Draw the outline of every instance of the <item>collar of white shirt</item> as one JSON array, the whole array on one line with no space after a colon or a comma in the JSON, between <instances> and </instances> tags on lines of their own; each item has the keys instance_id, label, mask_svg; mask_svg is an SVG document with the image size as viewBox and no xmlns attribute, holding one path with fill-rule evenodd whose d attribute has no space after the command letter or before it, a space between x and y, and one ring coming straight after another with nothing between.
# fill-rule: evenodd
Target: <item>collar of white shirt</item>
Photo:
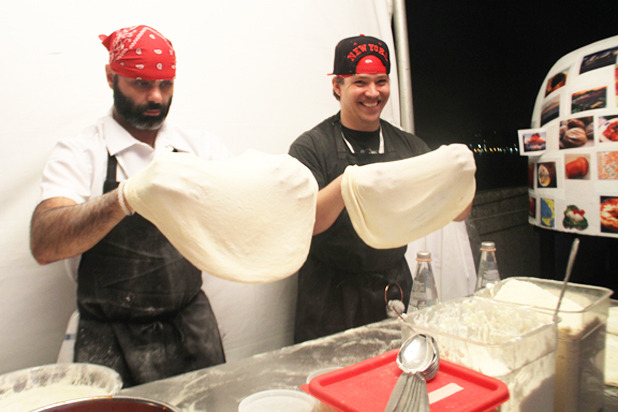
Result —
<instances>
[{"instance_id":1,"label":"collar of white shirt","mask_svg":"<svg viewBox=\"0 0 618 412\"><path fill-rule=\"evenodd\" d=\"M117 122L112 118L111 111L104 121L105 138L107 147L110 154L114 156L130 148L139 152L144 152L143 155L150 152L171 151L175 149L182 152L190 152L191 150L185 141L179 137L174 128L170 125L168 120L165 121L157 135L154 148L136 139L125 129Z\"/></svg>"}]
</instances>

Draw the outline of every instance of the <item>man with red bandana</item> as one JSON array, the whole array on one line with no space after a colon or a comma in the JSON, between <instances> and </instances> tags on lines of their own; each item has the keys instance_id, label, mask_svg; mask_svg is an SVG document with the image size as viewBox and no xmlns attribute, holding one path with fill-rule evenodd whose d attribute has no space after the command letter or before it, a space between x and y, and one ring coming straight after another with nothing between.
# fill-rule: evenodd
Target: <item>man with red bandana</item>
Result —
<instances>
[{"instance_id":1,"label":"man with red bandana","mask_svg":"<svg viewBox=\"0 0 618 412\"><path fill-rule=\"evenodd\" d=\"M332 83L334 96L340 102L340 112L319 124L296 139L289 149L289 154L298 159L312 171L319 185L316 219L310 253L298 276L298 293L295 328L295 342L302 342L387 318L386 305L388 300L401 300L407 307L413 279L405 258L406 247L378 250L366 245L355 232L345 207L341 193L342 174L347 166L399 160L429 152L429 148L421 139L396 127L379 117L390 96L390 52L385 42L374 37L361 35L341 40L336 47Z\"/></svg>"},{"instance_id":2,"label":"man with red bandana","mask_svg":"<svg viewBox=\"0 0 618 412\"><path fill-rule=\"evenodd\" d=\"M80 317L74 351L74 361L106 365L118 371L127 387L222 363L225 359L217 323L209 302L202 290L201 272L181 256L153 224L130 210L122 194L123 182L148 165L158 153L169 151L189 152L210 160L228 159L232 154L215 137L207 133L183 130L166 120L173 96L176 68L176 56L171 42L153 28L141 25L120 29L107 36L99 36L109 53L109 62L105 67L108 84L113 91L113 105L110 112L75 138L61 140L54 149L43 173L41 201L33 213L31 225L31 251L41 265L65 259L77 280L77 303Z\"/></svg>"}]
</instances>

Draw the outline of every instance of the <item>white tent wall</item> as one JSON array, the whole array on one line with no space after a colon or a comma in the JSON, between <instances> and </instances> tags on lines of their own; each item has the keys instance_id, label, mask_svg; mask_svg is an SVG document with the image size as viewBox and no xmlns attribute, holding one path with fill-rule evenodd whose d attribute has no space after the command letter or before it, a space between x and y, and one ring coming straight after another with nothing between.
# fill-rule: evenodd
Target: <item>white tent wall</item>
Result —
<instances>
[{"instance_id":1,"label":"white tent wall","mask_svg":"<svg viewBox=\"0 0 618 412\"><path fill-rule=\"evenodd\" d=\"M0 188L0 373L55 361L70 314L75 310L75 283L69 278L62 262L40 267L31 257L28 244L30 215L38 202L40 178L45 161L57 139L75 135L107 111L111 105L111 93L103 76L107 53L97 36L128 25L149 24L172 39L178 55L178 75L170 118L187 127L209 130L219 136L236 155L250 148L272 153L285 153L295 137L338 110L327 73L331 72L334 46L341 38L362 33L381 37L395 52L391 27L391 3L387 0L328 0L210 1L132 1L24 0L4 3L0 21L0 40L2 88L0 138L2 144ZM257 285L236 284L207 277L205 287L218 316L228 360L291 344L296 285L294 277L273 284ZM392 97L382 117L399 124L399 112L396 67L391 74L393 84Z\"/></svg>"}]
</instances>

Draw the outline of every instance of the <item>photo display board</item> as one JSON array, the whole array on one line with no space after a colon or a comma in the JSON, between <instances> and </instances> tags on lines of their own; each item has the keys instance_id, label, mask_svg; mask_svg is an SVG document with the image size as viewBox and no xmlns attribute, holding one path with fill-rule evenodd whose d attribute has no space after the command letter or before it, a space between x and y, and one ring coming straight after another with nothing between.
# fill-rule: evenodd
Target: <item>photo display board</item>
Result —
<instances>
[{"instance_id":1,"label":"photo display board","mask_svg":"<svg viewBox=\"0 0 618 412\"><path fill-rule=\"evenodd\" d=\"M518 130L520 154L528 157L529 223L547 229L595 236L618 237L618 35L579 49L563 57L553 66L543 83L537 97L530 129Z\"/></svg>"}]
</instances>

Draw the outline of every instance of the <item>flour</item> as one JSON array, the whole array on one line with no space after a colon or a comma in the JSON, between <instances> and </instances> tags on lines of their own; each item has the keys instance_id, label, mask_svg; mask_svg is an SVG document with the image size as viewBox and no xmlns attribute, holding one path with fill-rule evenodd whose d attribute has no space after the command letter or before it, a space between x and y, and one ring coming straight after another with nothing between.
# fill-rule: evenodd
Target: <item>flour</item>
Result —
<instances>
[{"instance_id":1,"label":"flour","mask_svg":"<svg viewBox=\"0 0 618 412\"><path fill-rule=\"evenodd\" d=\"M540 307L547 309L556 309L559 297L533 283L509 278L508 282L504 282L494 297L495 299L518 304L529 305ZM584 309L581 305L571 300L566 296L562 299L560 310L565 311L576 311Z\"/></svg>"},{"instance_id":2,"label":"flour","mask_svg":"<svg viewBox=\"0 0 618 412\"><path fill-rule=\"evenodd\" d=\"M605 383L614 386L618 386L618 306L614 306L609 309L609 315L607 321L607 329L605 355Z\"/></svg>"},{"instance_id":3,"label":"flour","mask_svg":"<svg viewBox=\"0 0 618 412\"><path fill-rule=\"evenodd\" d=\"M605 359L605 374L604 378L607 385L618 386L618 336L613 334L608 333L606 338Z\"/></svg>"},{"instance_id":4,"label":"flour","mask_svg":"<svg viewBox=\"0 0 618 412\"><path fill-rule=\"evenodd\" d=\"M501 283L499 288L493 297L497 300L518 304L532 306L539 308L546 309L549 313L553 313L557 307L559 296L552 293L533 283L515 279L508 279ZM560 321L558 325L561 334L567 334L576 335L582 333L586 328L586 321L582 312L585 306L580 304L569 298L568 293L565 293L560 308Z\"/></svg>"}]
</instances>

